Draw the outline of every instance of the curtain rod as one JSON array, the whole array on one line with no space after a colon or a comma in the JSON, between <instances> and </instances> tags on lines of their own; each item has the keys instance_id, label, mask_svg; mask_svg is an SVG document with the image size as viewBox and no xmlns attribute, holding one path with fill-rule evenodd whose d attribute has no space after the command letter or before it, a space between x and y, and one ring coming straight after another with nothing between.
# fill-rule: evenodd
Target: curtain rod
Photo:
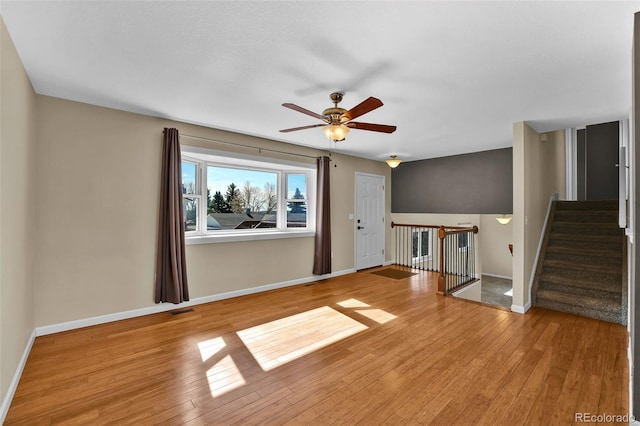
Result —
<instances>
[{"instance_id":1,"label":"curtain rod","mask_svg":"<svg viewBox=\"0 0 640 426\"><path fill-rule=\"evenodd\" d=\"M203 140L218 143L230 145L258 150L260 152L265 151L282 154L302 157L315 159L319 156L314 156L289 152L271 149L242 144L230 142L222 141L214 139L197 136L185 134L179 134L182 138L182 136L190 138Z\"/></svg>"}]
</instances>

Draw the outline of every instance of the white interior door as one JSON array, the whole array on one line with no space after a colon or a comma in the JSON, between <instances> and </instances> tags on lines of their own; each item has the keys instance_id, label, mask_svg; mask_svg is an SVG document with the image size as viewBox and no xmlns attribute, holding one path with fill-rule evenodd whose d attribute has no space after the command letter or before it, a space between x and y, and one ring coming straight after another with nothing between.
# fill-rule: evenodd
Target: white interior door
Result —
<instances>
[{"instance_id":1,"label":"white interior door","mask_svg":"<svg viewBox=\"0 0 640 426\"><path fill-rule=\"evenodd\" d=\"M356 173L356 215L355 219L356 233L356 269L359 270L382 265L384 261L385 233L384 213L385 209L385 176Z\"/></svg>"}]
</instances>

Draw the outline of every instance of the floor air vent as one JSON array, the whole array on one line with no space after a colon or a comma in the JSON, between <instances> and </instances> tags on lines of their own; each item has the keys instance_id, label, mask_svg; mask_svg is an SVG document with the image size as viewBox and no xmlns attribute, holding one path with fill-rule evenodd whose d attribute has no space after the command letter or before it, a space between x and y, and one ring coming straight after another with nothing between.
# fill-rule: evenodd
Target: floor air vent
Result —
<instances>
[{"instance_id":1,"label":"floor air vent","mask_svg":"<svg viewBox=\"0 0 640 426\"><path fill-rule=\"evenodd\" d=\"M193 312L193 310L192 308L188 308L186 309L179 310L175 311L172 311L170 312L172 316L174 316L186 313Z\"/></svg>"}]
</instances>

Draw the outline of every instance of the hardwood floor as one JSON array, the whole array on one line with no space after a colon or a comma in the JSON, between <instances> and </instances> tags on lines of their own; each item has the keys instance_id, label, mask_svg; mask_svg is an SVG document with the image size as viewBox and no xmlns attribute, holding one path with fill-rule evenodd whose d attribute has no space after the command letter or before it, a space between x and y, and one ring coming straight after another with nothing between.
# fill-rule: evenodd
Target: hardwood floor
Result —
<instances>
[{"instance_id":1,"label":"hardwood floor","mask_svg":"<svg viewBox=\"0 0 640 426\"><path fill-rule=\"evenodd\" d=\"M6 425L75 424L169 425L256 424L360 424L367 425L390 424L573 424L577 413L625 415L628 409L627 331L620 325L535 308L522 315L436 294L437 275L425 271L406 279L390 279L366 271L322 281L193 307L193 311L176 315L164 313L40 337L36 339L6 420Z\"/></svg>"}]
</instances>

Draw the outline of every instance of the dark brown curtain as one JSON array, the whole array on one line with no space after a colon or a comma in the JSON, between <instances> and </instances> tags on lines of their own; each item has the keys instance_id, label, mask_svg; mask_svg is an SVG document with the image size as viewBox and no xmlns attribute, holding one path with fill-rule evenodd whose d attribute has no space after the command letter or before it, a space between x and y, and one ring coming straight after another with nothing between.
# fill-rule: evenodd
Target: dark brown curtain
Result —
<instances>
[{"instance_id":1,"label":"dark brown curtain","mask_svg":"<svg viewBox=\"0 0 640 426\"><path fill-rule=\"evenodd\" d=\"M330 210L330 180L329 171L330 159L325 156L317 158L317 190L316 213L316 228L315 249L313 274L320 275L331 273L331 233Z\"/></svg>"},{"instance_id":2,"label":"dark brown curtain","mask_svg":"<svg viewBox=\"0 0 640 426\"><path fill-rule=\"evenodd\" d=\"M189 300L186 266L184 233L185 229L183 208L181 158L178 129L165 127L164 132L160 203L158 232L156 272L155 281L155 303L165 302L178 303Z\"/></svg>"}]
</instances>

